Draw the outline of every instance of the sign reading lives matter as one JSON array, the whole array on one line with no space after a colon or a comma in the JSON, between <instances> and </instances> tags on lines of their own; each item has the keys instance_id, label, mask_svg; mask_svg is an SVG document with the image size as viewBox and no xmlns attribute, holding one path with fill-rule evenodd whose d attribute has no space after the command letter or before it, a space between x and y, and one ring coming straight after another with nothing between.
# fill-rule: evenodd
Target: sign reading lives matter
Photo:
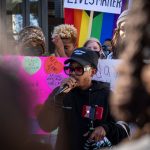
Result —
<instances>
[{"instance_id":1,"label":"sign reading lives matter","mask_svg":"<svg viewBox=\"0 0 150 150\"><path fill-rule=\"evenodd\" d=\"M122 0L64 0L64 8L70 8L77 9L88 10L93 11L104 12L109 13L120 14L122 5Z\"/></svg>"}]
</instances>

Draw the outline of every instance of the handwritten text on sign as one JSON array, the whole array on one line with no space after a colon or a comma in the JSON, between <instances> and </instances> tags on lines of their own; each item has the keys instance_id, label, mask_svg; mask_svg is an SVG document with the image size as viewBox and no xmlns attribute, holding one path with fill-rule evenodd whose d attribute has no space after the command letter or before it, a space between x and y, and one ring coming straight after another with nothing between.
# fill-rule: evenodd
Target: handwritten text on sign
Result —
<instances>
[{"instance_id":1,"label":"handwritten text on sign","mask_svg":"<svg viewBox=\"0 0 150 150\"><path fill-rule=\"evenodd\" d=\"M102 59L104 60L99 60L98 67L97 65L98 70L96 74L94 75L93 79L99 81L107 82L110 83L110 87L112 91L113 90L115 85L118 74L116 71L116 67L122 62L119 60L112 60Z\"/></svg>"},{"instance_id":2,"label":"handwritten text on sign","mask_svg":"<svg viewBox=\"0 0 150 150\"><path fill-rule=\"evenodd\" d=\"M121 10L122 2L122 0L64 0L64 7L67 8L72 8L77 9L88 10L93 11L104 12L111 13L120 14Z\"/></svg>"}]
</instances>

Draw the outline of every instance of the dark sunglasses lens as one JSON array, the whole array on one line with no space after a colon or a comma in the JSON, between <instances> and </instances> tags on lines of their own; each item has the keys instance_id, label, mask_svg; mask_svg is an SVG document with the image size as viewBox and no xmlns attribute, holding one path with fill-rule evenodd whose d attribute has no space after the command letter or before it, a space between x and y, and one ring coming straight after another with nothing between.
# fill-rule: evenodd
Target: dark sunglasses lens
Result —
<instances>
[{"instance_id":1,"label":"dark sunglasses lens","mask_svg":"<svg viewBox=\"0 0 150 150\"><path fill-rule=\"evenodd\" d=\"M79 76L83 74L84 72L84 68L82 67L66 67L68 66L64 67L64 72L68 75L72 74L74 71L75 75Z\"/></svg>"},{"instance_id":2,"label":"dark sunglasses lens","mask_svg":"<svg viewBox=\"0 0 150 150\"><path fill-rule=\"evenodd\" d=\"M65 74L70 75L70 68L68 67L64 67L64 70Z\"/></svg>"},{"instance_id":3,"label":"dark sunglasses lens","mask_svg":"<svg viewBox=\"0 0 150 150\"><path fill-rule=\"evenodd\" d=\"M81 75L85 72L84 71L83 67L75 67L74 70L75 70L75 74L77 75Z\"/></svg>"}]
</instances>

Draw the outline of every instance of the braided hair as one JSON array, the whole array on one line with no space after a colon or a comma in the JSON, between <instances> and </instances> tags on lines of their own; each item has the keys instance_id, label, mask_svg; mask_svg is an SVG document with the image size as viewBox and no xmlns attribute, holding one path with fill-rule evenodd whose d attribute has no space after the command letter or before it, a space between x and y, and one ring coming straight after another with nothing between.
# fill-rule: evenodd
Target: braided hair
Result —
<instances>
[{"instance_id":1,"label":"braided hair","mask_svg":"<svg viewBox=\"0 0 150 150\"><path fill-rule=\"evenodd\" d=\"M18 40L18 42L22 44L23 46L24 47L29 44L33 45L32 44L32 42L33 42L37 43L35 44L41 46L42 50L42 55L46 50L46 42L44 34L41 28L36 26L28 26L24 27L19 33Z\"/></svg>"}]
</instances>

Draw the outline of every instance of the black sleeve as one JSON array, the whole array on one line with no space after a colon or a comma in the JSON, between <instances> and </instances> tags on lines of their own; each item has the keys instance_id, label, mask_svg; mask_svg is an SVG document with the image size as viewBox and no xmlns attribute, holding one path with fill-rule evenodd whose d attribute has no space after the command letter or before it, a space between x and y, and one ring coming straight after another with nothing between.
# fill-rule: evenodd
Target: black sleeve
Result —
<instances>
[{"instance_id":1,"label":"black sleeve","mask_svg":"<svg viewBox=\"0 0 150 150\"><path fill-rule=\"evenodd\" d=\"M44 105L39 113L37 117L38 122L41 128L45 131L49 132L57 128L58 127L59 127L62 116L63 118L62 103L63 99L63 95L57 96L55 96L55 94L58 89L57 87L49 96L47 100L45 101Z\"/></svg>"},{"instance_id":2,"label":"black sleeve","mask_svg":"<svg viewBox=\"0 0 150 150\"><path fill-rule=\"evenodd\" d=\"M105 128L103 129L105 129L107 138L111 141L112 145L115 145L122 141L124 138L128 137L128 135L125 129L120 125L114 122L110 122L106 124L101 125Z\"/></svg>"}]
</instances>

